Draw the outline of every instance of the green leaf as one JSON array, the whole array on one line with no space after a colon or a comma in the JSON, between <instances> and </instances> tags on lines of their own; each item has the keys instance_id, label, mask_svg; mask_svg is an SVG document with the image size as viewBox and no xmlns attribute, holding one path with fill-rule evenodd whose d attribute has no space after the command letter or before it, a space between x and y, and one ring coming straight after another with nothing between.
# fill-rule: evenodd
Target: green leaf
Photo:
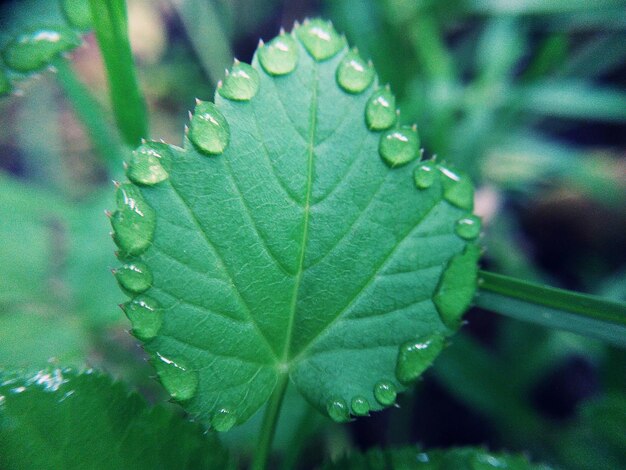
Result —
<instances>
[{"instance_id":1,"label":"green leaf","mask_svg":"<svg viewBox=\"0 0 626 470\"><path fill-rule=\"evenodd\" d=\"M135 335L143 339L163 385L196 417L222 431L251 417L268 399L277 384L287 377L313 406L340 422L393 404L395 396L431 364L472 299L476 284L479 220L468 215L473 206L473 188L468 179L433 161L420 164L417 129L396 124L394 119L372 120L372 113L387 113L372 66L347 49L344 39L326 23L316 19L259 47L251 66L237 62L216 92L215 103L199 102L182 148L149 141L134 152L128 172L131 182L118 187L118 208L111 218L125 273L140 262L149 287L133 278L139 297L126 307ZM377 130L367 127L375 121Z\"/></svg>"},{"instance_id":2,"label":"green leaf","mask_svg":"<svg viewBox=\"0 0 626 470\"><path fill-rule=\"evenodd\" d=\"M532 464L523 456L490 453L483 449L471 448L461 448L445 450L437 450L422 452L418 449L409 447L389 450L374 449L364 454L355 454L323 467L326 470L340 469L345 470L442 470L485 470L496 469L519 470L550 470L546 465Z\"/></svg>"},{"instance_id":3,"label":"green leaf","mask_svg":"<svg viewBox=\"0 0 626 470\"><path fill-rule=\"evenodd\" d=\"M204 468L223 469L227 463L227 457L214 435L206 434L200 425L190 423L171 411L162 407L151 408L138 394L129 394L122 385L94 372L78 373L68 370L55 369L22 376L0 374L0 467L7 470L28 468L47 469L128 468L139 469Z\"/></svg>"}]
</instances>

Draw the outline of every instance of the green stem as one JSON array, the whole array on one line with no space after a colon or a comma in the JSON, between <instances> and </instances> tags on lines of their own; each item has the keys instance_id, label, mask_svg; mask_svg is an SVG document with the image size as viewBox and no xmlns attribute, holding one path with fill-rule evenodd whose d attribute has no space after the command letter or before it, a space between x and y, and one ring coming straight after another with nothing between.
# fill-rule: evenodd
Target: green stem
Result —
<instances>
[{"instance_id":1,"label":"green stem","mask_svg":"<svg viewBox=\"0 0 626 470\"><path fill-rule=\"evenodd\" d=\"M148 123L146 105L138 85L128 34L126 5L124 0L89 0L97 39L103 56L110 88L111 99L114 113L118 127L126 143L132 146L138 145L142 138L148 137Z\"/></svg>"},{"instance_id":2,"label":"green stem","mask_svg":"<svg viewBox=\"0 0 626 470\"><path fill-rule=\"evenodd\" d=\"M279 376L278 381L268 403L263 419L261 430L251 468L253 470L266 470L279 415L282 403L288 383L288 374L284 373Z\"/></svg>"},{"instance_id":3,"label":"green stem","mask_svg":"<svg viewBox=\"0 0 626 470\"><path fill-rule=\"evenodd\" d=\"M502 275L480 271L479 293L474 301L477 306L514 318L550 327L601 339L626 348L626 303L607 300L599 297L536 284Z\"/></svg>"},{"instance_id":4,"label":"green stem","mask_svg":"<svg viewBox=\"0 0 626 470\"><path fill-rule=\"evenodd\" d=\"M123 153L122 146L118 136L108 121L103 109L86 86L79 80L70 64L64 59L59 59L53 64L57 70L57 79L74 110L78 119L83 125L96 151L101 158L112 170L118 171L123 160Z\"/></svg>"}]
</instances>

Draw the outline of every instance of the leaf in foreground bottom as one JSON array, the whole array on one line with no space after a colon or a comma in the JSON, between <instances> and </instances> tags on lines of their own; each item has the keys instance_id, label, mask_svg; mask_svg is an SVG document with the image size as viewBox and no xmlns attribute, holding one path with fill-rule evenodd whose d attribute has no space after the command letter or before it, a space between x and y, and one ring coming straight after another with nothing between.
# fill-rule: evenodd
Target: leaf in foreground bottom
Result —
<instances>
[{"instance_id":1,"label":"leaf in foreground bottom","mask_svg":"<svg viewBox=\"0 0 626 470\"><path fill-rule=\"evenodd\" d=\"M327 23L315 19L259 46L251 65L236 61L215 94L215 103L198 102L182 148L150 141L135 150L127 171L130 182L117 187L118 206L111 219L122 265L116 272L119 283L132 300L124 306L136 336L143 341L164 386L192 414L220 431L246 420L265 403L282 375L287 376L312 405L339 422L394 404L396 395L429 366L446 342L445 338L457 329L475 291L480 221L472 215L473 187L468 179L433 161L421 162L417 129L399 125L392 91L380 86L371 64L361 59Z\"/></svg>"},{"instance_id":2,"label":"leaf in foreground bottom","mask_svg":"<svg viewBox=\"0 0 626 470\"><path fill-rule=\"evenodd\" d=\"M411 447L388 450L373 449L365 454L356 454L343 458L336 462L325 466L324 470L460 470L551 470L548 466L541 464L532 464L524 456L489 452L483 449L475 448L460 448L445 450L438 450L423 452Z\"/></svg>"},{"instance_id":3,"label":"leaf in foreground bottom","mask_svg":"<svg viewBox=\"0 0 626 470\"><path fill-rule=\"evenodd\" d=\"M96 469L100 468L139 469L222 469L227 467L227 457L214 435L206 434L201 426L190 422L162 407L151 408L138 394L130 394L121 383L114 383L107 377L92 372L78 373L69 370L53 369L26 376L0 373L0 468L7 470L20 469Z\"/></svg>"}]
</instances>

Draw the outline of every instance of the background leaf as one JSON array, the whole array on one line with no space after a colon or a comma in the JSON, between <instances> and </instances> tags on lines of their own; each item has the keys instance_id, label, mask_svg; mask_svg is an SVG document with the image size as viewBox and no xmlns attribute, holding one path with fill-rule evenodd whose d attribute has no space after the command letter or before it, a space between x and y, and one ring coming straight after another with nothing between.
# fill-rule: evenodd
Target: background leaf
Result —
<instances>
[{"instance_id":1,"label":"background leaf","mask_svg":"<svg viewBox=\"0 0 626 470\"><path fill-rule=\"evenodd\" d=\"M201 426L188 422L171 410L160 407L152 408L136 394L130 394L120 383L112 383L108 377L92 372L77 373L70 370L53 369L29 375L18 375L3 373L0 377L0 466L7 470L30 468L45 469L125 468L144 469L198 468L225 469L229 460L214 435L205 433Z\"/></svg>"}]
</instances>

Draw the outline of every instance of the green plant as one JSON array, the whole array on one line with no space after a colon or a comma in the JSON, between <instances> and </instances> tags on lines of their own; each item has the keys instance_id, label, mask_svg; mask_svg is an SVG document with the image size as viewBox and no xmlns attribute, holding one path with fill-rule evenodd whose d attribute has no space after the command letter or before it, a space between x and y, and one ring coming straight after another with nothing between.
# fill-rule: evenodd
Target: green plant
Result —
<instances>
[{"instance_id":1,"label":"green plant","mask_svg":"<svg viewBox=\"0 0 626 470\"><path fill-rule=\"evenodd\" d=\"M474 188L463 159L449 163L435 158L423 159L417 128L402 125L391 89L381 86L372 65L350 49L329 23L314 19L259 46L251 65L237 61L216 88L215 103L198 101L181 148L147 140L131 153L116 139L91 96L53 50L37 68L51 60L59 70L62 83L106 164L114 168L125 158L128 182L116 183L116 210L109 215L121 265L113 273L130 300L122 306L166 390L190 415L212 430L227 431L261 412L263 416L251 467L266 469L288 383L315 409L301 413L302 430L285 452L284 465L294 464L306 426L321 414L341 423L394 404L398 394L419 378L443 350L472 302L489 310L533 322L596 337L623 347L626 343L626 304L595 296L546 287L478 269L480 221L473 213ZM112 466L217 468L235 464L212 433L206 436L174 412L149 408L134 395L128 397L105 377L52 369L23 377L9 372L1 380L0 461L5 467ZM108 74L113 112L123 141L133 146L148 133L142 94L137 85L127 34L124 1L88 2ZM493 455L475 448L429 453L409 448L354 456L336 464L340 468L535 468L523 458ZM75 228L78 241L91 235L98 224L84 223L107 198L99 195L94 202L71 208L65 201L52 204L57 218ZM505 414L519 421L521 435L536 425L513 406ZM63 425L55 440L31 438L39 431L30 422L43 422L50 432ZM497 401L507 394L496 382L486 387ZM101 449L83 455L83 447L99 435ZM475 366L487 366L491 361L468 345L466 351L476 351ZM168 445L180 450L179 454L158 453ZM85 259L77 261L73 277L79 277ZM90 334L109 320L95 319ZM47 457L60 448L67 450L55 460ZM610 406L623 409L618 398ZM74 424L70 416L86 417ZM80 242L76 251L89 251Z\"/></svg>"}]
</instances>

